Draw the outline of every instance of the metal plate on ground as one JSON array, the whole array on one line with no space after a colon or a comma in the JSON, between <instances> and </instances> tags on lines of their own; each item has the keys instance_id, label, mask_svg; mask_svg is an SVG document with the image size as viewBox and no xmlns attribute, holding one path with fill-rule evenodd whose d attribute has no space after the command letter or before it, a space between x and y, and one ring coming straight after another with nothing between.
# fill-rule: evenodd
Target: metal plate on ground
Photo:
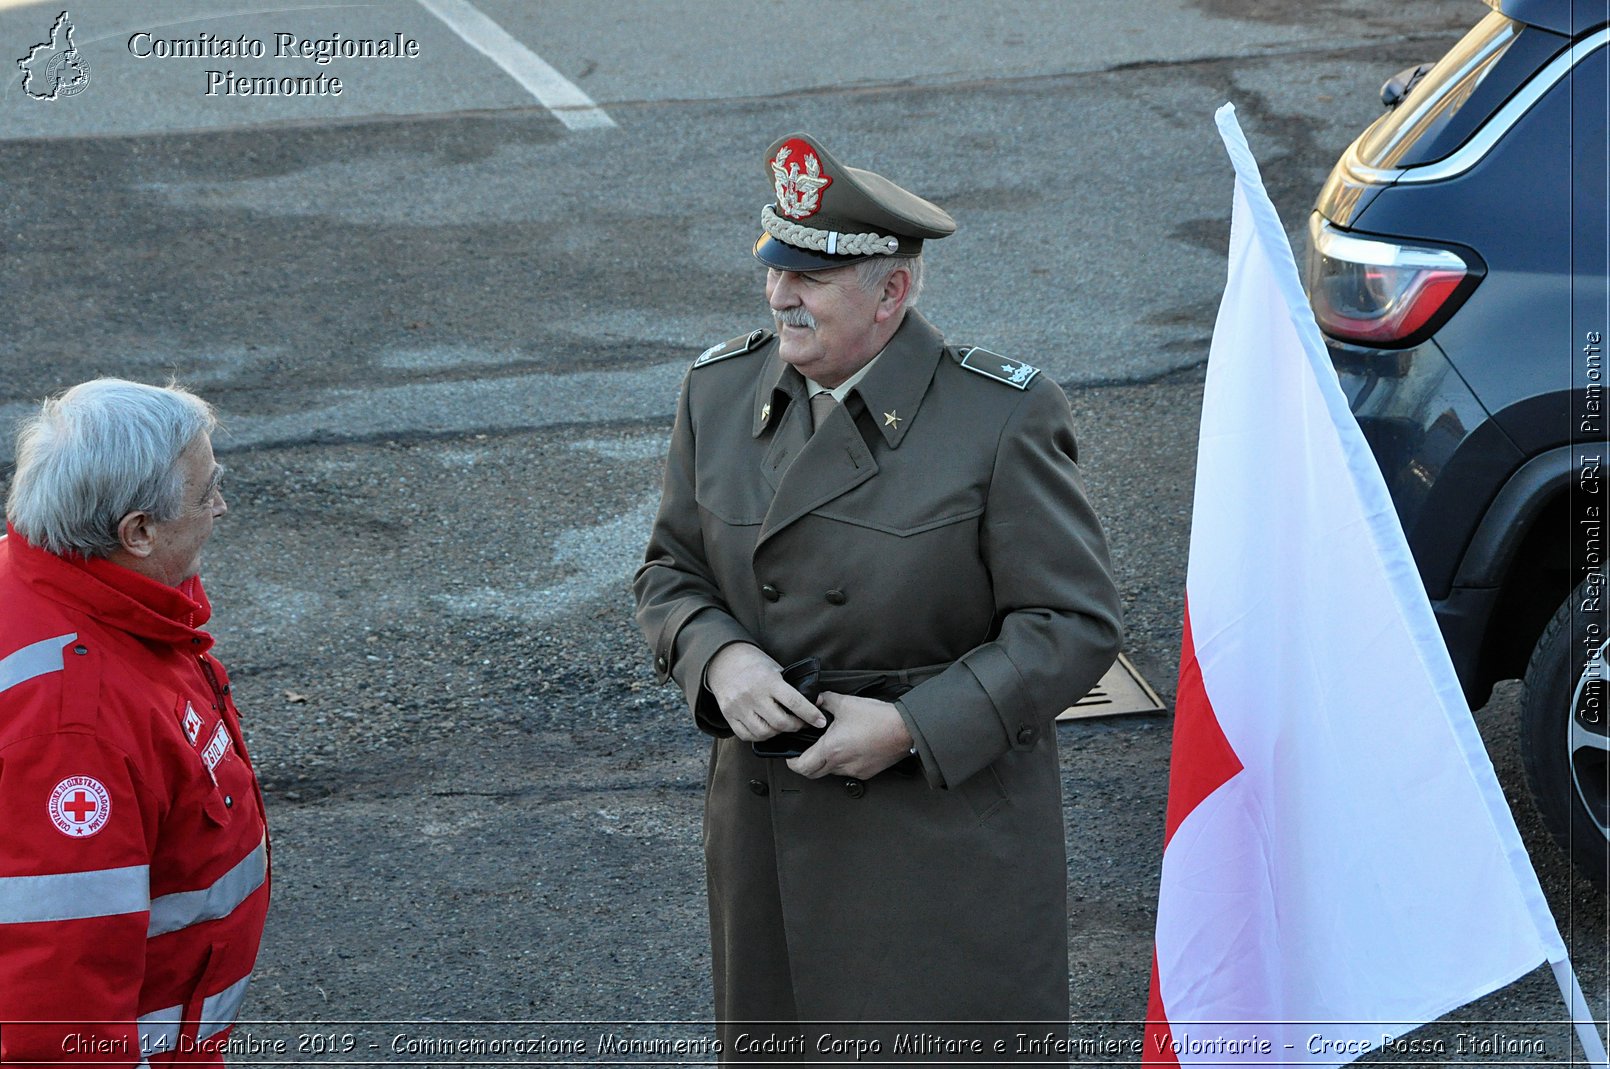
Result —
<instances>
[{"instance_id":1,"label":"metal plate on ground","mask_svg":"<svg viewBox=\"0 0 1610 1069\"><path fill-rule=\"evenodd\" d=\"M1111 716L1159 713L1167 711L1159 696L1122 653L1095 686L1085 697L1058 715L1058 721Z\"/></svg>"}]
</instances>

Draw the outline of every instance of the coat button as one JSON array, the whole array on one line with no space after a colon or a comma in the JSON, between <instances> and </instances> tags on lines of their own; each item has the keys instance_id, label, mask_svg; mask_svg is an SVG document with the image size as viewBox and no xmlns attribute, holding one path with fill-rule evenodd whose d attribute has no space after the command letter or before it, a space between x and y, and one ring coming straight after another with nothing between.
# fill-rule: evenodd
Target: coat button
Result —
<instances>
[{"instance_id":1,"label":"coat button","mask_svg":"<svg viewBox=\"0 0 1610 1069\"><path fill-rule=\"evenodd\" d=\"M829 603L835 605L841 605L845 604L847 599L845 594L842 590L836 589L826 591L825 600Z\"/></svg>"},{"instance_id":2,"label":"coat button","mask_svg":"<svg viewBox=\"0 0 1610 1069\"><path fill-rule=\"evenodd\" d=\"M233 799L231 795L225 795L224 802L226 808L232 809L233 805Z\"/></svg>"},{"instance_id":3,"label":"coat button","mask_svg":"<svg viewBox=\"0 0 1610 1069\"><path fill-rule=\"evenodd\" d=\"M766 782L759 779L749 779L748 786L753 794L764 797L769 794L769 788Z\"/></svg>"},{"instance_id":4,"label":"coat button","mask_svg":"<svg viewBox=\"0 0 1610 1069\"><path fill-rule=\"evenodd\" d=\"M1035 743L1037 736L1037 732L1033 727L1025 725L1019 728L1016 737L1018 743L1026 746Z\"/></svg>"},{"instance_id":5,"label":"coat button","mask_svg":"<svg viewBox=\"0 0 1610 1069\"><path fill-rule=\"evenodd\" d=\"M761 589L761 594L767 601L776 602L782 597L781 593L773 584L764 584Z\"/></svg>"},{"instance_id":6,"label":"coat button","mask_svg":"<svg viewBox=\"0 0 1610 1069\"><path fill-rule=\"evenodd\" d=\"M88 651L86 646L79 644L73 647L73 652L77 655L86 655Z\"/></svg>"},{"instance_id":7,"label":"coat button","mask_svg":"<svg viewBox=\"0 0 1610 1069\"><path fill-rule=\"evenodd\" d=\"M845 780L844 788L847 795L852 798L861 798L865 792L865 785L861 781L853 779Z\"/></svg>"},{"instance_id":8,"label":"coat button","mask_svg":"<svg viewBox=\"0 0 1610 1069\"><path fill-rule=\"evenodd\" d=\"M663 653L656 658L656 669L662 673L668 671L668 659Z\"/></svg>"}]
</instances>

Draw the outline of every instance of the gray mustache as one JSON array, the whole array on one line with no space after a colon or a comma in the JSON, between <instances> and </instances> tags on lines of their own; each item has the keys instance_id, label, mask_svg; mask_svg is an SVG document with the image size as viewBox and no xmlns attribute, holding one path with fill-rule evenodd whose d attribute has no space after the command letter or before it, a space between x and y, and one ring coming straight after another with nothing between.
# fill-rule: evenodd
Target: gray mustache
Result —
<instances>
[{"instance_id":1,"label":"gray mustache","mask_svg":"<svg viewBox=\"0 0 1610 1069\"><path fill-rule=\"evenodd\" d=\"M817 322L811 314L803 308L792 308L779 311L773 310L774 319L780 327L784 325L799 327L803 327L813 330L817 329Z\"/></svg>"}]
</instances>

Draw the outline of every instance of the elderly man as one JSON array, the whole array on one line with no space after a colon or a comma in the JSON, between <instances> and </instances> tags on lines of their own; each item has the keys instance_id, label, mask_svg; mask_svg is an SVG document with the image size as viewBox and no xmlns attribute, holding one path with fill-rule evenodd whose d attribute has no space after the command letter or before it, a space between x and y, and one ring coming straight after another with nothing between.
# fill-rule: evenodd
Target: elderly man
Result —
<instances>
[{"instance_id":1,"label":"elderly man","mask_svg":"<svg viewBox=\"0 0 1610 1069\"><path fill-rule=\"evenodd\" d=\"M1040 1035L1068 1021L1065 855L1054 717L1099 679L1120 646L1119 611L1102 532L1083 492L1068 404L1061 390L1027 362L951 343L911 307L922 285L922 244L954 231L946 212L879 175L842 165L813 137L796 133L771 145L764 160L776 200L765 207L755 255L766 268L766 295L777 330L759 329L703 352L683 381L659 513L634 590L659 677L680 683L699 728L714 736L704 822L717 1012L726 1057L976 1057L975 1040L993 1059L1013 1056L1017 1031ZM815 705L784 679L782 665L817 658ZM997 1027L903 1027L916 1021L1003 1022ZM819 741L789 736L826 725ZM766 1029L747 1022L807 1022Z\"/></svg>"},{"instance_id":2,"label":"elderly man","mask_svg":"<svg viewBox=\"0 0 1610 1069\"><path fill-rule=\"evenodd\" d=\"M21 429L7 507L8 532L0 548L0 1062L218 1065L258 951L268 900L268 847L261 794L246 753L227 675L210 652L209 603L198 576L203 548L226 508L210 440L215 418L207 403L183 390L100 378L49 400Z\"/></svg>"}]
</instances>

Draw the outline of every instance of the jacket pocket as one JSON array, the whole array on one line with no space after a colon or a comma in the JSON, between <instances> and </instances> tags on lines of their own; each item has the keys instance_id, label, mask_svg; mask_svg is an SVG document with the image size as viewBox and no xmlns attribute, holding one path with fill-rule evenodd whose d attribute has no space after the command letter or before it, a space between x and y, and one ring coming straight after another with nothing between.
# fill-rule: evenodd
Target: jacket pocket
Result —
<instances>
[{"instance_id":1,"label":"jacket pocket","mask_svg":"<svg viewBox=\"0 0 1610 1069\"><path fill-rule=\"evenodd\" d=\"M763 523L770 503L769 494L762 494L757 488L738 485L736 479L714 480L712 485L700 485L695 492L695 502L700 509L725 525L736 527L758 526Z\"/></svg>"},{"instance_id":2,"label":"jacket pocket","mask_svg":"<svg viewBox=\"0 0 1610 1069\"><path fill-rule=\"evenodd\" d=\"M206 793L203 804L203 811L209 822L221 829L228 827L231 822L231 810L226 804L220 790L215 785Z\"/></svg>"},{"instance_id":3,"label":"jacket pocket","mask_svg":"<svg viewBox=\"0 0 1610 1069\"><path fill-rule=\"evenodd\" d=\"M979 824L985 823L1010 804L1010 799L993 765L986 767L964 781L957 789L967 800L973 809Z\"/></svg>"},{"instance_id":4,"label":"jacket pocket","mask_svg":"<svg viewBox=\"0 0 1610 1069\"><path fill-rule=\"evenodd\" d=\"M974 520L985 512L982 505L940 515L902 514L893 510L881 510L868 514L840 509L830 505L816 510L816 515L842 523L900 537L907 537Z\"/></svg>"},{"instance_id":5,"label":"jacket pocket","mask_svg":"<svg viewBox=\"0 0 1610 1069\"><path fill-rule=\"evenodd\" d=\"M251 975L232 980L229 964L235 956L227 952L227 944L214 942L209 949L208 959L199 981L185 1004L183 1034L192 1058L204 1064L223 1066L222 1047L225 1036L237 1020Z\"/></svg>"}]
</instances>

